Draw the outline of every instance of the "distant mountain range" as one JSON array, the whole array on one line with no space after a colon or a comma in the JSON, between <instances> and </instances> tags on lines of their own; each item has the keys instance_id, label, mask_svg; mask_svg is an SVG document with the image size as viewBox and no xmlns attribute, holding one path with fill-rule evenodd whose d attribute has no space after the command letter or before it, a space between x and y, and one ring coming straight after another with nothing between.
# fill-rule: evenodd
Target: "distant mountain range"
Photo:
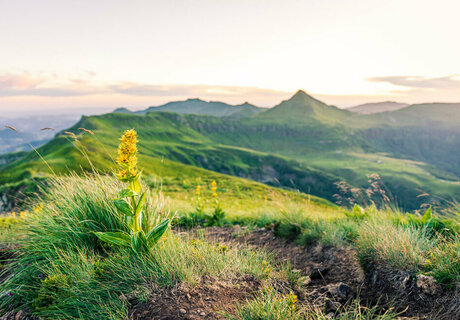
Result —
<instances>
[{"instance_id":1,"label":"distant mountain range","mask_svg":"<svg viewBox=\"0 0 460 320\"><path fill-rule=\"evenodd\" d=\"M183 114L193 114L210 115L218 117L231 117L236 118L247 117L267 109L258 107L247 102L239 105L232 105L221 102L212 101L208 102L200 99L189 99L184 101L180 101L170 102L160 106L151 106L144 110L132 112L125 108L118 108L113 112L123 113L145 114L149 112L154 112L165 111Z\"/></svg>"},{"instance_id":2,"label":"distant mountain range","mask_svg":"<svg viewBox=\"0 0 460 320\"><path fill-rule=\"evenodd\" d=\"M347 110L361 114L371 114L398 110L406 107L410 105L405 103L400 103L392 101L383 101L385 102L368 103L348 108L347 109Z\"/></svg>"},{"instance_id":3,"label":"distant mountain range","mask_svg":"<svg viewBox=\"0 0 460 320\"><path fill-rule=\"evenodd\" d=\"M198 170L205 169L240 177L248 178L268 184L297 190L334 201L337 194L341 192L335 184L343 180L352 188L359 188L364 194L369 186L368 174L379 174L383 181L382 187L395 203L406 209L417 209L420 205L452 200L460 201L460 104L422 104L407 106L401 109L370 114L362 114L328 105L299 90L295 95L270 109L259 108L249 104L235 106L218 102L208 102L197 99L175 102L134 112L122 108L105 115L84 117L76 124L67 130L76 133L82 145L86 146L94 166L104 170L110 170L111 162L104 149L116 152L117 137L126 129L134 128L139 132L141 161L152 166L144 173L153 175L161 172L165 179L181 179L180 172L162 166L158 159L165 159L176 165L181 163L189 166L187 170ZM64 173L70 170L91 169L67 135L61 133L39 150L55 171ZM46 175L47 169L32 152L19 159L15 157L2 157L4 165L0 167L0 183L9 183ZM98 139L83 132L80 127L92 130Z\"/></svg>"}]
</instances>

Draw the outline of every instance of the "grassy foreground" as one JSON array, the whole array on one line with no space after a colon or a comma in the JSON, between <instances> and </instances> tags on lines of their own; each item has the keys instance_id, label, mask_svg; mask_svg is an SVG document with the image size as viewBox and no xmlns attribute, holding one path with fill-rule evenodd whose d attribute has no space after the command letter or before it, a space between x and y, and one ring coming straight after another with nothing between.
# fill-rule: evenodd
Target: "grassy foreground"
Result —
<instances>
[{"instance_id":1,"label":"grassy foreground","mask_svg":"<svg viewBox=\"0 0 460 320\"><path fill-rule=\"evenodd\" d=\"M273 230L275 235L305 245L319 242L328 245L354 247L364 270L374 263L395 270L402 270L429 275L449 288L458 288L460 281L460 232L458 206L452 206L448 218L437 216L430 207L423 215L407 214L388 208L379 210L373 204L365 208L356 205L350 210L338 207L325 200L199 169L178 165L187 175L179 177L173 164L158 167L170 171L167 179L161 180L157 176L147 175L142 186L139 180L140 172L137 168L135 132L129 130L131 137L128 142L122 140L119 151L117 179L96 173L55 177L47 182L46 190L36 199L30 210L0 218L1 243L14 245L15 258L0 266L0 314L25 310L42 319L130 319L132 315L132 301L145 302L153 295L178 285L202 286L204 278L211 277L232 286L242 279L252 279L252 286L233 312L219 311L222 316L231 319L326 319L332 315L304 300L299 302L295 293L304 277L284 262L260 249L252 250L244 246L230 246L206 241L201 228L214 226L243 225ZM360 305L359 299L354 299L337 309L334 319L392 319L395 315L388 309ZM199 230L194 233L164 232L170 220L174 226ZM90 160L89 165L94 168L94 162Z\"/></svg>"},{"instance_id":2,"label":"grassy foreground","mask_svg":"<svg viewBox=\"0 0 460 320\"><path fill-rule=\"evenodd\" d=\"M28 308L37 316L52 319L68 318L99 319L128 319L127 302L119 299L120 295L134 296L140 299L149 295L147 284L153 283L160 286L166 286L181 282L195 283L203 274L227 278L239 274L249 274L260 280L268 279L266 262L271 263L271 259L263 252L250 252L243 249L234 249L222 248L204 241L197 242L190 239L179 237L171 232L167 233L160 243L145 256L138 254L131 250L115 247L103 243L91 232L100 231L126 231L128 227L118 214L111 200L119 188L119 184L112 179L71 177L54 181L51 191L42 199L43 208L38 212L29 216L21 231L25 233L25 237L16 241L20 246L18 258L11 264L7 265L6 269L10 274L0 287L0 309L4 311L17 308ZM149 202L146 210L151 220L160 219L168 215L159 202ZM273 267L270 276L276 278L288 279L289 274L287 269Z\"/></svg>"},{"instance_id":3,"label":"grassy foreground","mask_svg":"<svg viewBox=\"0 0 460 320\"><path fill-rule=\"evenodd\" d=\"M2 231L9 228L11 237L1 240L13 240L19 246L17 259L2 270L4 276L8 275L0 285L0 311L26 309L44 319L129 319L129 305L127 300L119 297L129 297L144 301L158 287L167 287L179 283L197 284L202 276L212 276L223 279L230 279L239 275L251 275L263 284L252 299L241 302L235 314L226 316L232 319L326 319L323 310L297 304L293 295L285 296L273 289L273 283L281 281L295 285L299 278L288 266L280 264L262 250L255 252L242 247L232 248L184 237L169 231L146 256L130 250L109 245L99 241L93 232L106 231L127 231L128 227L114 206L112 200L121 186L115 179L96 175L83 177L73 176L54 180L50 189L40 200L40 207L15 217L2 218ZM327 214L332 208L324 207L325 215L321 216L302 211L272 211L250 218L236 214L228 214L219 224L244 224L273 227L276 234L306 244L316 241L337 245L354 245L364 266L372 261L401 269L433 275L439 281L455 287L460 280L458 224L453 220L441 220L431 217L430 222L421 222L422 218L412 217L413 221L399 213L358 208L346 214L337 210L335 215ZM357 319L392 318L391 314L379 314L376 308L362 308L356 300L338 315L338 319ZM146 213L152 223L172 216L161 195L157 194L146 204ZM189 214L176 214L174 222L191 224Z\"/></svg>"}]
</instances>

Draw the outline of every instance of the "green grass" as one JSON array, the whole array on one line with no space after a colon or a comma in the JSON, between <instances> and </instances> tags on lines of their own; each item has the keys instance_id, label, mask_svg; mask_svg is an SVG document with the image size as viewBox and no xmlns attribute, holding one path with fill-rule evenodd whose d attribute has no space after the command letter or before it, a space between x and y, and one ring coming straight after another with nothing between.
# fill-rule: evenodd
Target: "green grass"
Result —
<instances>
[{"instance_id":1,"label":"green grass","mask_svg":"<svg viewBox=\"0 0 460 320\"><path fill-rule=\"evenodd\" d=\"M92 232L126 230L128 226L116 212L111 200L120 188L116 180L96 175L92 177L79 177L75 176L54 180L48 192L41 200L42 208L28 217L24 232L26 237L16 240L20 247L17 260L7 266L4 271L11 273L7 280L0 284L0 309L6 311L10 308L29 308L32 313L45 319L65 319L82 318L105 319L128 319L126 302L119 299L120 295L131 296L147 288L149 283L159 286L170 286L180 282L196 283L202 275L210 275L222 278L230 278L236 275L251 275L261 281L270 277L287 280L290 274L285 267L278 268L267 253L233 248L222 250L214 244L181 237L169 232L156 247L145 256L139 255L132 251L108 246L98 241ZM147 213L152 224L169 214L163 210L161 202L153 200L148 203ZM264 260L272 265L272 272L268 276Z\"/></svg>"},{"instance_id":2,"label":"green grass","mask_svg":"<svg viewBox=\"0 0 460 320\"><path fill-rule=\"evenodd\" d=\"M10 214L0 217L0 244L5 244L7 245L16 241L16 239L20 233L21 225L22 227L23 221L19 217Z\"/></svg>"},{"instance_id":3,"label":"green grass","mask_svg":"<svg viewBox=\"0 0 460 320\"><path fill-rule=\"evenodd\" d=\"M397 313L392 310L382 311L378 306L368 307L361 305L359 299L353 300L345 305L340 311L332 315L326 313L321 308L297 303L293 303L292 293L283 295L271 288L269 288L262 291L259 295L252 299L238 305L236 315L227 315L230 320L257 320L261 319L268 320L282 320L286 319L299 320L326 320L331 319L331 315L335 319L345 320L368 319L388 320L397 318Z\"/></svg>"},{"instance_id":4,"label":"green grass","mask_svg":"<svg viewBox=\"0 0 460 320\"><path fill-rule=\"evenodd\" d=\"M32 313L45 319L74 319L91 317L95 319L128 319L128 304L120 296L135 297L141 301L150 295L155 286L165 287L180 283L197 284L202 276L210 275L224 280L240 275L251 275L262 282L262 291L238 307L233 319L302 319L327 319L323 311L308 305L294 303L276 291L268 291L274 281L296 283L296 276L287 266L276 263L271 256L262 251L252 251L244 247L229 248L209 243L198 234L198 238L191 239L168 232L159 244L145 256L126 249L112 247L98 241L92 231L127 231L127 227L113 206L111 200L120 188L119 182L112 178L95 174L84 176L73 175L55 179L40 200L41 207L33 210L23 218L17 217L3 218L2 228L19 225L21 237L14 239L20 246L18 258L2 272L11 272L11 277L0 285L0 309L5 311L11 308L29 308ZM430 230L426 225L413 224L402 213L369 208L367 213L347 213L325 203L310 201L293 193L291 206L286 205L289 195L273 188L270 200L250 194L255 190L247 190L241 194L228 191L224 182L219 182L218 189L224 210L229 212L222 223L229 224L246 224L258 226L274 226L276 235L296 241L301 245L317 242L338 246L349 245L355 247L362 264L377 263L391 268L432 275L440 282L453 286L458 285L460 279L458 217L453 210L452 220L442 220L449 229ZM151 194L147 214L152 224L175 213L178 218L194 210L183 205L185 200L170 197L167 202L161 192ZM388 312L383 314L378 307L365 307L355 301L350 303L336 316L340 319L389 319L394 315ZM261 212L254 209L246 214L232 207L232 200L239 197L247 203L254 201L260 205L267 204L266 210ZM210 196L209 180L200 180L203 198ZM284 208L274 208L274 195L280 197L277 201L285 204ZM193 194L197 181L193 180L188 188L181 189ZM272 268L267 274L267 264Z\"/></svg>"}]
</instances>

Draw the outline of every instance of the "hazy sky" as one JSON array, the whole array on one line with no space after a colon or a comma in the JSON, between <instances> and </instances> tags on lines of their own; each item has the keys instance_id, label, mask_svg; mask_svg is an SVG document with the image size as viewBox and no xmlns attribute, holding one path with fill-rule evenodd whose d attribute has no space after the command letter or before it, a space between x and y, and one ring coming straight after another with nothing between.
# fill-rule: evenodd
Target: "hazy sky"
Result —
<instances>
[{"instance_id":1,"label":"hazy sky","mask_svg":"<svg viewBox=\"0 0 460 320\"><path fill-rule=\"evenodd\" d=\"M272 106L287 98L298 89L303 89L328 103L345 106L371 101L394 100L405 102L443 101L460 102L460 47L458 36L460 29L460 1L388 0L311 0L299 1L243 0L149 1L83 0L0 0L0 110L4 112L31 109L101 108L130 107L134 109L190 97L237 103L247 101L264 106Z\"/></svg>"}]
</instances>

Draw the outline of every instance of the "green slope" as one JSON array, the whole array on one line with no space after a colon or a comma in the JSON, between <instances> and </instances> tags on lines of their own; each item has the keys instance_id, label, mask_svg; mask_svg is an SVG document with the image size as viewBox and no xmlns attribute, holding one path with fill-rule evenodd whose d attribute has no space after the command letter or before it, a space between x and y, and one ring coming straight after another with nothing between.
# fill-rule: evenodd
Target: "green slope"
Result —
<instances>
[{"instance_id":1,"label":"green slope","mask_svg":"<svg viewBox=\"0 0 460 320\"><path fill-rule=\"evenodd\" d=\"M161 158L230 175L248 178L269 184L298 190L332 200L338 191L334 183L344 180L352 187L365 188L369 185L367 175L375 173L379 174L397 203L407 209L417 209L421 204L434 202L440 199L460 199L460 186L457 179L460 174L459 154L459 132L453 128L457 118L447 116L458 109L454 106L442 106L447 108L435 117L432 105L413 106L392 112L372 115L361 115L324 104L300 90L290 99L271 109L250 116L240 117L215 116L164 112L149 112L143 115L119 112L99 116L85 117L69 131L79 133L79 126L95 131L99 140L86 143L96 167L107 167L106 159L102 157L104 147L113 150L118 144L114 137L119 136L124 129L136 128L143 143L140 150L144 156L156 161ZM62 171L81 166L89 170L89 166L76 161L79 152L67 141L69 137L61 135L40 149L53 168L58 167ZM31 154L21 160L9 164L0 169L0 181L4 183L37 176L45 169L35 155ZM435 118L439 126L427 126L427 121L409 120L416 116ZM418 197L421 193L429 194L429 197ZM397 122L387 120L392 116ZM91 138L85 135L82 141ZM173 103L178 109L181 104Z\"/></svg>"}]
</instances>

